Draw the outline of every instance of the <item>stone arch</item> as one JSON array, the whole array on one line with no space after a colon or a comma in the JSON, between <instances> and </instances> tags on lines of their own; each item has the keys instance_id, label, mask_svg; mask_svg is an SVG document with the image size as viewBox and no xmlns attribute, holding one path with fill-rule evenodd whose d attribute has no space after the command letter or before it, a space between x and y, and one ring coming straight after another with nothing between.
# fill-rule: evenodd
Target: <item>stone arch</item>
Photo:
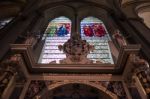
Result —
<instances>
[{"instance_id":1,"label":"stone arch","mask_svg":"<svg viewBox=\"0 0 150 99\"><path fill-rule=\"evenodd\" d=\"M76 27L74 25L75 21L74 23L75 17L75 13L74 9L68 6L62 5L54 7L53 7L46 10L44 10L45 20L45 26L47 26L50 21L58 17L63 16L64 16L70 19L72 23L72 31L74 31L74 27Z\"/></svg>"},{"instance_id":2,"label":"stone arch","mask_svg":"<svg viewBox=\"0 0 150 99\"><path fill-rule=\"evenodd\" d=\"M72 18L73 17L75 12L73 8L69 6L63 5L57 5L59 6L52 7L48 9L44 10L44 13L46 17L53 17L51 18L57 17L61 15L62 16L68 16L71 20ZM54 12L55 12L55 13L54 14Z\"/></svg>"},{"instance_id":3,"label":"stone arch","mask_svg":"<svg viewBox=\"0 0 150 99\"><path fill-rule=\"evenodd\" d=\"M109 32L110 32L114 31L114 27L116 24L114 26L112 20L107 17L109 17L107 12L112 12L113 9L109 6L107 5L109 4L105 3L109 1L104 2L90 1L89 0L79 1L77 2L73 0L58 0L60 1L50 2L46 4L40 5L40 7L38 9L42 12L46 13L47 12L49 13L48 17L52 19L59 16L61 15L59 14L62 14L61 17L62 15L67 17L71 19L72 23L72 32L76 32L80 30L79 27L80 22L83 17L88 16L95 16L99 18L103 21ZM77 16L77 23L75 23L75 16ZM84 6L78 6L76 5L81 5L80 4ZM90 11L85 11L88 9ZM75 14L78 13L78 15ZM69 6L67 5L70 4ZM84 11L84 16L83 14ZM48 19L47 17L46 19ZM48 24L47 22L46 24ZM61 10L63 11L60 11ZM53 13L54 12L56 13ZM83 13L80 13L81 12ZM107 24L108 23L110 24Z\"/></svg>"},{"instance_id":4,"label":"stone arch","mask_svg":"<svg viewBox=\"0 0 150 99\"><path fill-rule=\"evenodd\" d=\"M39 9L43 9L43 10L53 7L61 5L70 3L70 5L73 5L71 3L81 3L87 6L88 5L90 5L103 8L109 10L113 9L105 2L99 2L94 0L94 1L85 0L81 1L77 1L77 2L74 0L58 0L60 1L50 2L46 3L48 4L41 5Z\"/></svg>"},{"instance_id":5,"label":"stone arch","mask_svg":"<svg viewBox=\"0 0 150 99\"><path fill-rule=\"evenodd\" d=\"M48 89L49 91L62 86L70 84L81 84L85 85L90 86L99 90L100 91L101 91L113 99L118 99L118 96L110 91L108 90L106 90L108 89L102 86L102 85L90 82L86 81L66 81L62 82L57 82L53 84L49 85L48 84Z\"/></svg>"},{"instance_id":6,"label":"stone arch","mask_svg":"<svg viewBox=\"0 0 150 99\"><path fill-rule=\"evenodd\" d=\"M103 18L107 15L108 11L106 9L98 8L100 7L89 6L85 6L87 7L82 7L78 9L78 17L80 21L86 17L90 16L94 16L103 20L104 22L105 20L104 19L106 18ZM93 10L95 11L92 11ZM83 14L83 12L84 12L84 13Z\"/></svg>"},{"instance_id":7,"label":"stone arch","mask_svg":"<svg viewBox=\"0 0 150 99\"><path fill-rule=\"evenodd\" d=\"M89 6L85 6L87 7L83 7L79 9L78 10L78 24L77 22L78 26L78 33L80 29L80 22L85 18L91 16L95 17L101 20L104 24L109 32L113 31L114 27L114 25L112 25L112 21L110 19L108 15L109 11L105 9L99 7Z\"/></svg>"},{"instance_id":8,"label":"stone arch","mask_svg":"<svg viewBox=\"0 0 150 99\"><path fill-rule=\"evenodd\" d=\"M51 22L55 20L57 18L63 17L68 20L72 23L72 20L66 16L60 15L60 16L52 18L53 19L48 20L48 25L52 23ZM72 26L71 25L71 27L72 27Z\"/></svg>"},{"instance_id":9,"label":"stone arch","mask_svg":"<svg viewBox=\"0 0 150 99\"><path fill-rule=\"evenodd\" d=\"M150 18L149 20L150 14L150 1L149 3L145 3L141 4L135 8L136 13L138 16L139 17L143 19L143 23L148 27L150 28Z\"/></svg>"},{"instance_id":10,"label":"stone arch","mask_svg":"<svg viewBox=\"0 0 150 99\"><path fill-rule=\"evenodd\" d=\"M42 13L43 11L46 18L44 19L48 19L48 18L52 19L59 16L65 16L71 19L72 23L72 31L76 31L79 30L79 27L75 28L75 26L73 26L75 23L75 17L77 13L77 17L78 23L77 21L77 26L79 26L80 21L83 17L91 15L95 16L103 20L104 24L106 24L106 28L107 26L109 31L109 27L111 30L111 26L110 26L105 23L108 23L107 17L107 12L113 10L106 5L104 4L97 4L94 2L90 2L86 0L83 2L85 3L81 2L75 2L80 5L81 4L85 5L86 6L77 7L72 4L69 5L71 6L66 5L66 3L76 3L72 0L68 1L63 1L63 0L56 3L57 2L55 2L49 5L48 4L44 6L44 5L38 8ZM88 10L90 11L87 11ZM78 30L75 30L76 29Z\"/></svg>"}]
</instances>

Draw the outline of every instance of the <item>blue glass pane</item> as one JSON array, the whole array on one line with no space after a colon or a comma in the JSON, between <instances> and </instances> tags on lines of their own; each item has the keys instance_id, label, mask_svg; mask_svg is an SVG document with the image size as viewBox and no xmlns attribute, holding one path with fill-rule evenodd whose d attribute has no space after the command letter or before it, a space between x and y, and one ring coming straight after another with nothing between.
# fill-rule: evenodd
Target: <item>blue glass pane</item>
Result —
<instances>
[{"instance_id":1,"label":"blue glass pane","mask_svg":"<svg viewBox=\"0 0 150 99\"><path fill-rule=\"evenodd\" d=\"M64 17L58 17L60 18L56 18L50 22L45 32L46 33L48 34L46 35L52 37L57 36L69 36L71 31L71 22L68 18Z\"/></svg>"},{"instance_id":2,"label":"blue glass pane","mask_svg":"<svg viewBox=\"0 0 150 99\"><path fill-rule=\"evenodd\" d=\"M70 19L67 18L63 16L56 18L50 22L49 23L45 32L45 34L43 38L44 41L45 39L45 43L43 48L42 51L41 55L39 59L39 63L47 64L48 63L53 63L51 62L56 63L54 62L59 63L59 61L64 59L65 57L66 59L66 56L63 52L58 49L58 45L62 45L70 38L71 28L71 23Z\"/></svg>"}]
</instances>

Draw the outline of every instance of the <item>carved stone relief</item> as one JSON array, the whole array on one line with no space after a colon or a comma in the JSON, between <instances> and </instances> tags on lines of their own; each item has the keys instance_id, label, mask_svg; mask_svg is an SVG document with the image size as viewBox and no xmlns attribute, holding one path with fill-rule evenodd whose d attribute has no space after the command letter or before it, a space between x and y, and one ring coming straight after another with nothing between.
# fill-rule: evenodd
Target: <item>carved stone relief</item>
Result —
<instances>
[{"instance_id":1,"label":"carved stone relief","mask_svg":"<svg viewBox=\"0 0 150 99\"><path fill-rule=\"evenodd\" d=\"M94 87L105 93L111 97L113 98L111 99L119 99L117 98L121 99L123 98L127 99L126 93L125 92L121 81L94 81L78 80L70 80L58 81L40 80L32 80L30 84L26 94L25 97L25 99L28 99L30 97L39 97L39 99L43 99L41 98L40 98L44 91L45 90L50 91L56 88L69 84L82 84Z\"/></svg>"}]
</instances>

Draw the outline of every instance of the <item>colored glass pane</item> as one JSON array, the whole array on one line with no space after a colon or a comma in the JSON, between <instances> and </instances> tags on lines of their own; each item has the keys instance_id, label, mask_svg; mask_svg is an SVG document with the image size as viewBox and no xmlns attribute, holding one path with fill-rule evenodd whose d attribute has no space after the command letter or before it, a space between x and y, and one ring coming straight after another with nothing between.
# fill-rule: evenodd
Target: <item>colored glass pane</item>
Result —
<instances>
[{"instance_id":1,"label":"colored glass pane","mask_svg":"<svg viewBox=\"0 0 150 99\"><path fill-rule=\"evenodd\" d=\"M88 40L86 41L90 43L88 44L94 45L94 51L89 53L87 57L88 58L94 61L95 63L99 61L103 63L109 63L113 64L113 62L111 54L109 47L108 41L110 40L109 34L108 34L106 29L105 26L102 21L97 18L93 17L87 17L82 20L80 25L81 29L81 38L85 40Z\"/></svg>"},{"instance_id":2,"label":"colored glass pane","mask_svg":"<svg viewBox=\"0 0 150 99\"><path fill-rule=\"evenodd\" d=\"M66 58L66 56L63 52L58 49L58 45L62 45L70 38L71 28L71 23L70 19L67 18L63 16L56 18L49 23L44 35L43 39L45 42L44 47L43 47L41 55L39 59L39 63L47 64L48 63L52 63L54 62L59 63L59 61L65 58Z\"/></svg>"}]
</instances>

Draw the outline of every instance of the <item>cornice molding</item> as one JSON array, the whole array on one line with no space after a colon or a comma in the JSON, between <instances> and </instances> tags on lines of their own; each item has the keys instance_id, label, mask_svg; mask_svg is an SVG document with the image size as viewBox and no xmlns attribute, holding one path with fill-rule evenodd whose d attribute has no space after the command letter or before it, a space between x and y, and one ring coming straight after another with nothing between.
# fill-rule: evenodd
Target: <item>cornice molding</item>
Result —
<instances>
[{"instance_id":1,"label":"cornice molding","mask_svg":"<svg viewBox=\"0 0 150 99\"><path fill-rule=\"evenodd\" d=\"M138 53L140 49L140 45L133 45L123 46L120 50L120 55L119 55L117 64L40 64L36 62L35 62L32 51L31 50L31 45L29 44L12 44L11 47L12 51L19 54L23 54L22 55L25 61L28 72L35 74L48 73L69 73L67 74L75 73L82 73L80 74L93 73L93 74L100 73L100 74L107 73L105 74L113 73L115 74L122 73L123 70L126 64L126 60L127 60L129 55Z\"/></svg>"}]
</instances>

